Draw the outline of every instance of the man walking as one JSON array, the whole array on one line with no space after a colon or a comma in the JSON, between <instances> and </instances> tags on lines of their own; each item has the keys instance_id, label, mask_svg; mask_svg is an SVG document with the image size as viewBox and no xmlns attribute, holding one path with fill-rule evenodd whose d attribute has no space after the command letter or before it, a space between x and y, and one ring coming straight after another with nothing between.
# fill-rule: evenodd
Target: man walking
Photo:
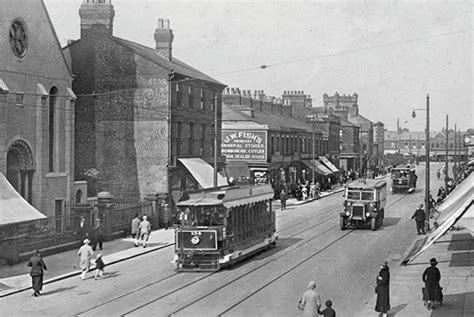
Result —
<instances>
[{"instance_id":1,"label":"man walking","mask_svg":"<svg viewBox=\"0 0 474 317\"><path fill-rule=\"evenodd\" d=\"M138 247L138 240L140 236L139 228L141 220L140 219L138 216L138 214L136 214L132 221L131 226L131 231L132 237L134 240L135 247Z\"/></svg>"},{"instance_id":2,"label":"man walking","mask_svg":"<svg viewBox=\"0 0 474 317\"><path fill-rule=\"evenodd\" d=\"M140 237L143 242L143 248L146 248L146 244L149 238L149 237L151 230L151 225L149 221L147 220L147 216L143 216L143 222L142 220L139 226L140 234L141 235Z\"/></svg>"},{"instance_id":3,"label":"man walking","mask_svg":"<svg viewBox=\"0 0 474 317\"><path fill-rule=\"evenodd\" d=\"M103 248L103 243L105 231L105 226L101 223L100 219L96 219L96 224L94 228L93 235L93 241L92 250L95 251L97 246L102 250Z\"/></svg>"},{"instance_id":4,"label":"man walking","mask_svg":"<svg viewBox=\"0 0 474 317\"><path fill-rule=\"evenodd\" d=\"M415 219L416 223L417 233L418 235L422 234L426 234L425 231L424 226L425 228L425 223L426 217L425 212L423 208L423 204L420 204L415 212L411 218L411 219Z\"/></svg>"}]
</instances>

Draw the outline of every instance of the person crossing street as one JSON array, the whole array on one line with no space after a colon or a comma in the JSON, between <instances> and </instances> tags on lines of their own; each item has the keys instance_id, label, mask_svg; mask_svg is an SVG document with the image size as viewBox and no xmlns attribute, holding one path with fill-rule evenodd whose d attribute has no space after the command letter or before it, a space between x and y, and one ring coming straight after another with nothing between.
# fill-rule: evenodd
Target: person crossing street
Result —
<instances>
[{"instance_id":1,"label":"person crossing street","mask_svg":"<svg viewBox=\"0 0 474 317\"><path fill-rule=\"evenodd\" d=\"M423 204L420 204L415 212L411 218L411 219L415 219L416 223L417 233L418 235L422 234L426 234L425 229L425 223L426 217L425 212L423 208Z\"/></svg>"}]
</instances>

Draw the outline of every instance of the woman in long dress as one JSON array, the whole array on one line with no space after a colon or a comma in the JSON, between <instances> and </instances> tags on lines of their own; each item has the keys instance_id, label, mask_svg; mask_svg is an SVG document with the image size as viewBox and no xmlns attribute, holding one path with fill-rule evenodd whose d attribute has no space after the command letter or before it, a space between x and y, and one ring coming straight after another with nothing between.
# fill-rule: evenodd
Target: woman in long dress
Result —
<instances>
[{"instance_id":1,"label":"woman in long dress","mask_svg":"<svg viewBox=\"0 0 474 317\"><path fill-rule=\"evenodd\" d=\"M381 269L377 277L376 282L376 289L377 297L376 302L375 311L383 314L384 317L386 317L389 310L390 310L389 289L390 275L387 261L383 261L381 264Z\"/></svg>"},{"instance_id":2,"label":"woman in long dress","mask_svg":"<svg viewBox=\"0 0 474 317\"><path fill-rule=\"evenodd\" d=\"M80 266L82 271L81 278L83 280L85 280L86 276L86 274L90 268L90 260L93 253L92 247L90 245L90 240L86 238L83 242L83 244L79 250L77 254L80 256Z\"/></svg>"},{"instance_id":3,"label":"woman in long dress","mask_svg":"<svg viewBox=\"0 0 474 317\"><path fill-rule=\"evenodd\" d=\"M32 295L36 297L39 296L43 286L43 279L44 271L42 270L47 270L47 268L42 258L39 250L36 250L34 255L30 258L27 264L27 266L31 267L30 274L32 278L32 288L34 292Z\"/></svg>"},{"instance_id":4,"label":"woman in long dress","mask_svg":"<svg viewBox=\"0 0 474 317\"><path fill-rule=\"evenodd\" d=\"M318 292L315 290L316 286L316 284L314 281L310 281L308 285L308 290L306 290L303 294L301 304L304 306L303 311L303 316L308 317L316 317L320 314L318 314L318 310L321 306L320 296Z\"/></svg>"}]
</instances>

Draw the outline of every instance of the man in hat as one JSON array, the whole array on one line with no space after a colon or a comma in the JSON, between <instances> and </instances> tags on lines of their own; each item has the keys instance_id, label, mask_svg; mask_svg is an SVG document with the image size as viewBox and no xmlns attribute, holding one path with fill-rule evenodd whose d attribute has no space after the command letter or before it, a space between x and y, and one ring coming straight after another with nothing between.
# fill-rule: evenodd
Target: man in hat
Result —
<instances>
[{"instance_id":1,"label":"man in hat","mask_svg":"<svg viewBox=\"0 0 474 317\"><path fill-rule=\"evenodd\" d=\"M89 238L89 227L86 222L86 220L84 216L80 216L80 220L77 231L75 233L81 241L82 241L87 238Z\"/></svg>"},{"instance_id":2,"label":"man in hat","mask_svg":"<svg viewBox=\"0 0 474 317\"><path fill-rule=\"evenodd\" d=\"M422 234L426 234L425 231L424 226L425 228L425 223L426 217L425 212L423 208L423 204L420 204L415 212L411 218L411 219L415 219L416 223L417 233L418 235Z\"/></svg>"},{"instance_id":3,"label":"man in hat","mask_svg":"<svg viewBox=\"0 0 474 317\"><path fill-rule=\"evenodd\" d=\"M95 251L97 246L102 250L105 231L105 227L102 223L99 218L97 219L96 220L96 224L93 231L93 240L92 247L93 251Z\"/></svg>"},{"instance_id":4,"label":"man in hat","mask_svg":"<svg viewBox=\"0 0 474 317\"><path fill-rule=\"evenodd\" d=\"M90 261L92 254L93 256L93 251L90 245L90 240L86 238L83 242L83 244L77 253L80 257L80 266L82 271L81 278L84 281L86 277L86 273L89 271L90 267Z\"/></svg>"},{"instance_id":5,"label":"man in hat","mask_svg":"<svg viewBox=\"0 0 474 317\"><path fill-rule=\"evenodd\" d=\"M439 291L439 283L441 276L439 269L435 266L438 264L436 258L430 258L430 266L423 272L422 279L425 284L425 291L426 297L424 298L425 306L429 309L434 309L432 302L436 300L437 291Z\"/></svg>"}]
</instances>

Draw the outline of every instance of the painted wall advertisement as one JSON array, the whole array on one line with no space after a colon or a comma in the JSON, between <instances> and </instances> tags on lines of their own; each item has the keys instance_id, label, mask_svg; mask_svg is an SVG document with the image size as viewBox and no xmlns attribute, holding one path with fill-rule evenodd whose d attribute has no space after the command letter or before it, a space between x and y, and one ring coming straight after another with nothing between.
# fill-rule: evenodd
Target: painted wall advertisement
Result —
<instances>
[{"instance_id":1,"label":"painted wall advertisement","mask_svg":"<svg viewBox=\"0 0 474 317\"><path fill-rule=\"evenodd\" d=\"M237 130L222 130L222 155L224 155L228 161L266 161L267 157L267 131Z\"/></svg>"}]
</instances>

